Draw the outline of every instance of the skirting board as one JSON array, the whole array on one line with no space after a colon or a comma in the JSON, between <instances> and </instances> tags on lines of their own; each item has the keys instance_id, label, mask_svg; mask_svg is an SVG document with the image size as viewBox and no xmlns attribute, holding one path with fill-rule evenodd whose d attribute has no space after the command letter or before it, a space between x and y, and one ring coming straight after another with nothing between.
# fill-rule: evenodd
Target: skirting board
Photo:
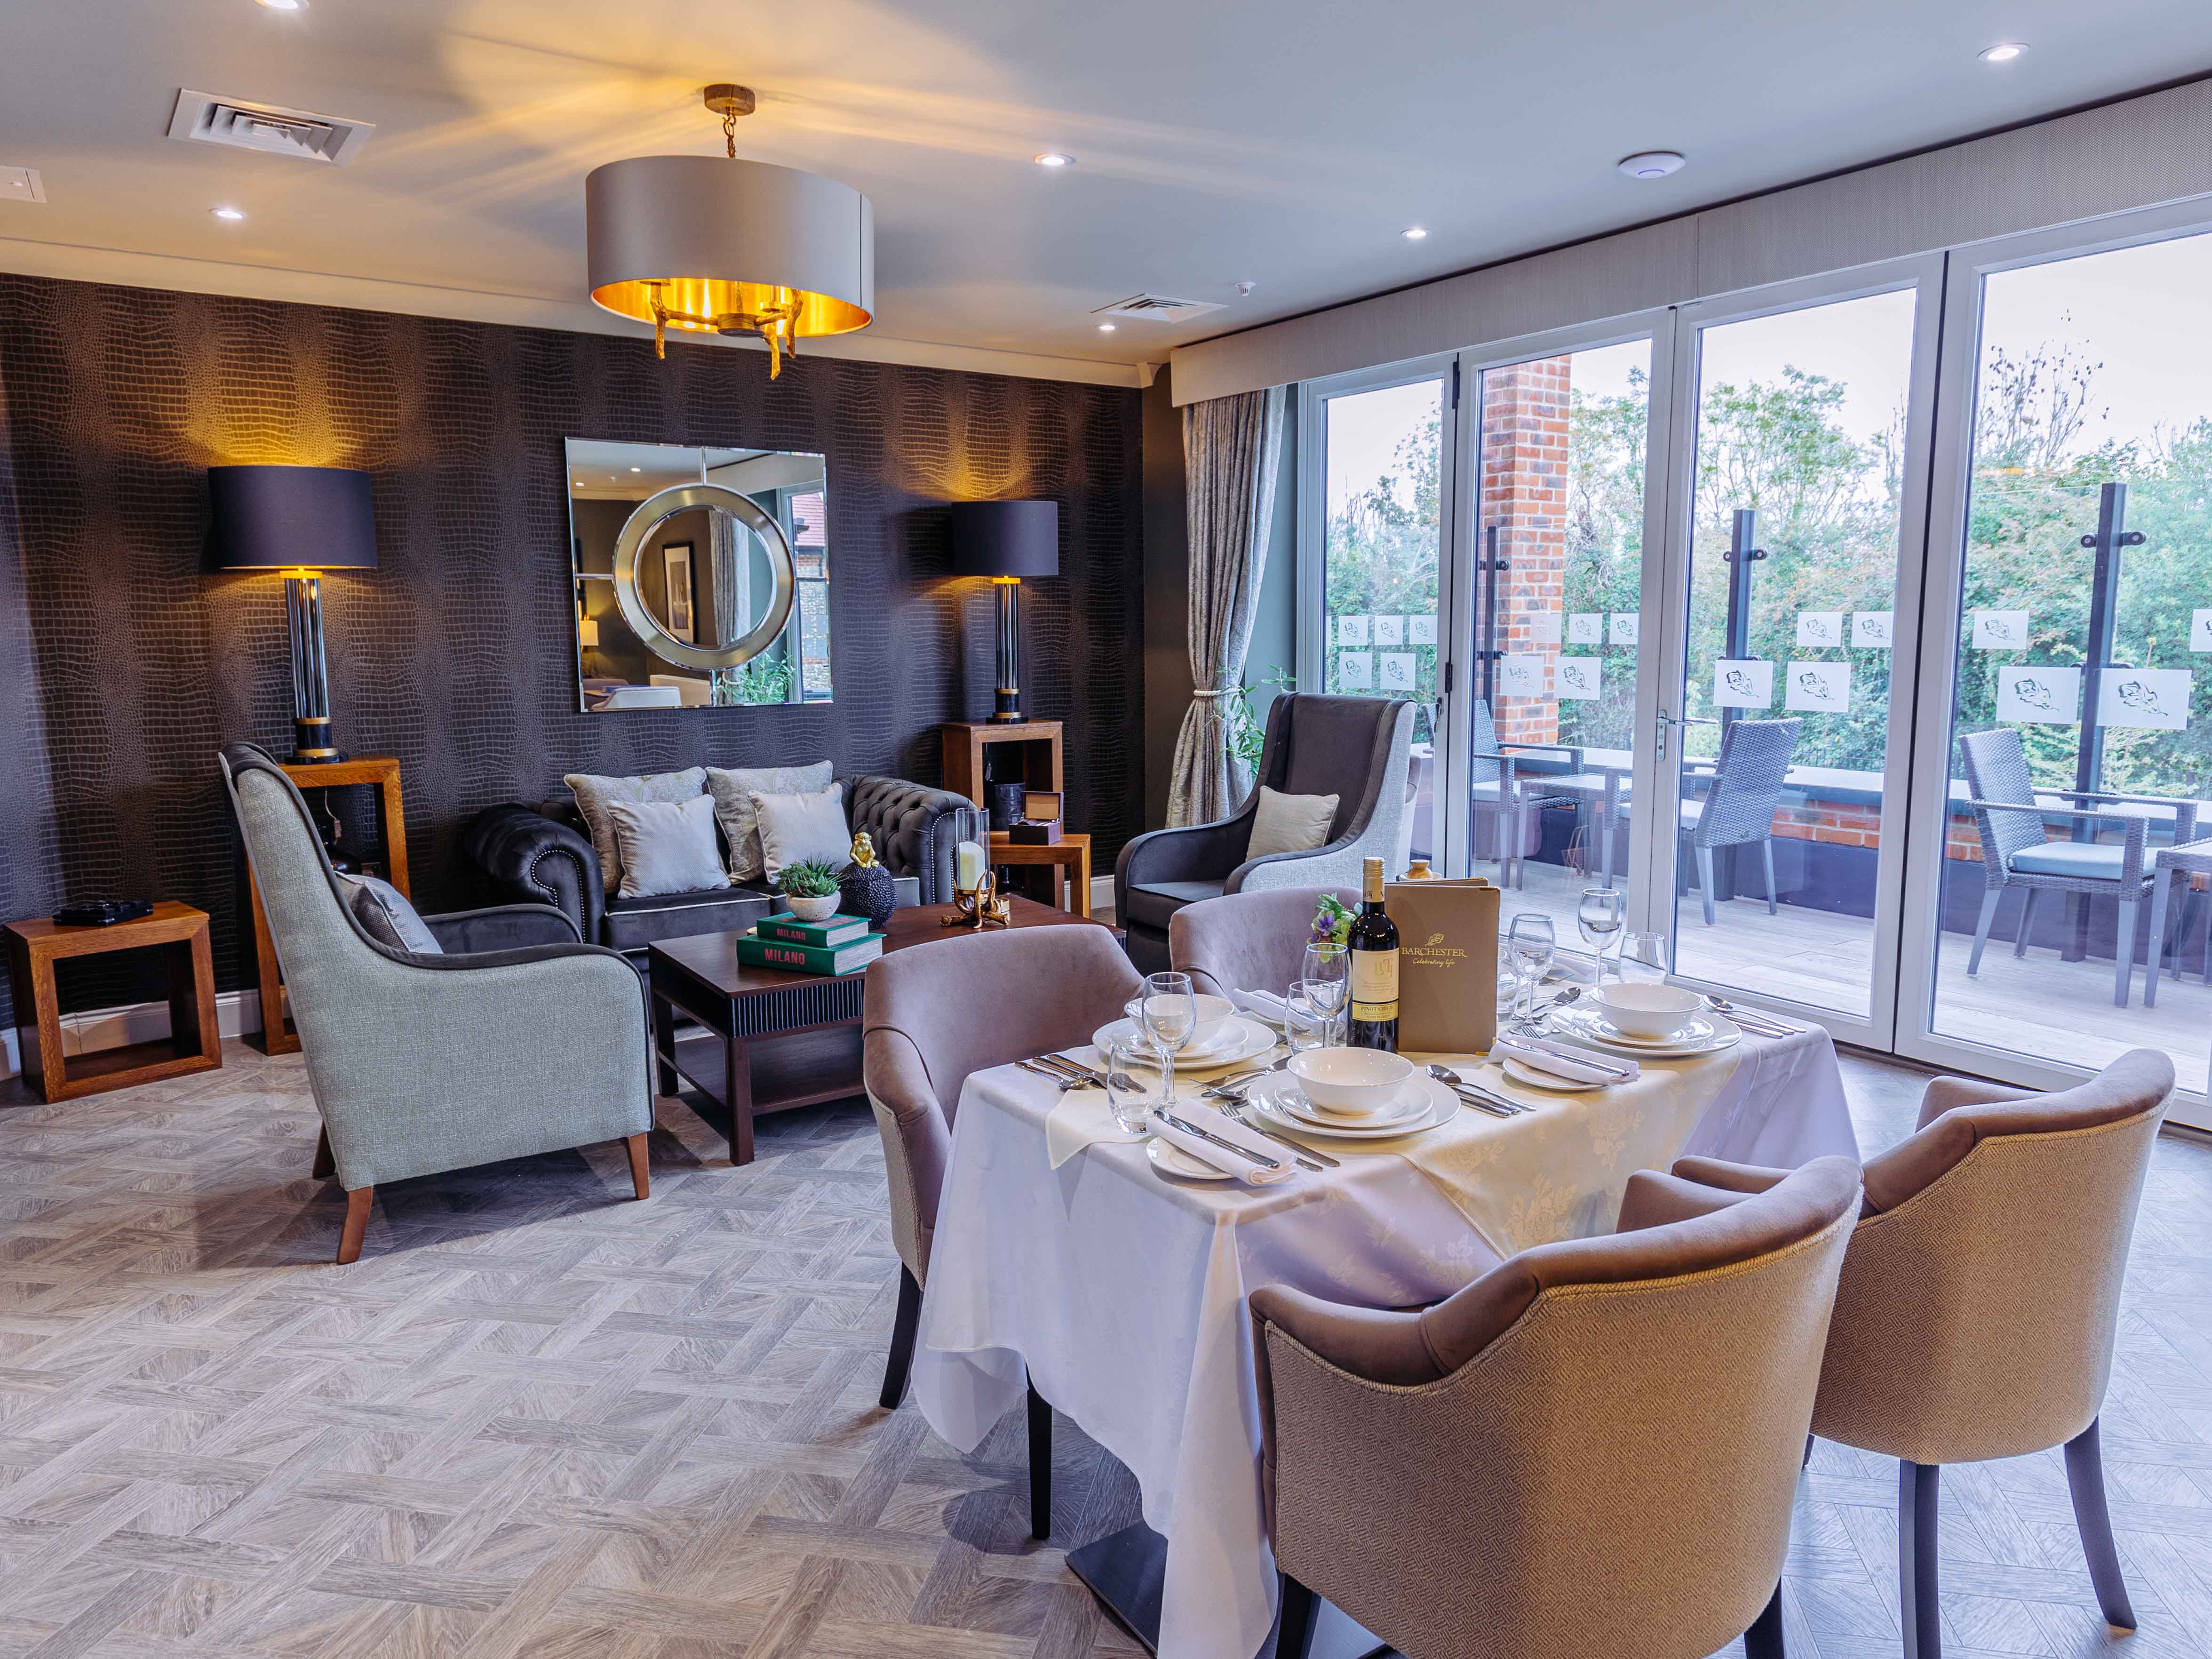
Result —
<instances>
[{"instance_id":1,"label":"skirting board","mask_svg":"<svg viewBox=\"0 0 2212 1659\"><path fill-rule=\"evenodd\" d=\"M1091 915L1097 920L1114 921L1114 878L1110 875L1093 877L1091 883L1090 901Z\"/></svg>"},{"instance_id":2,"label":"skirting board","mask_svg":"<svg viewBox=\"0 0 2212 1659\"><path fill-rule=\"evenodd\" d=\"M147 1002L66 1015L62 1021L64 1052L70 1054L94 1052L161 1038L169 1035L168 1007L166 1002ZM262 1028L258 990L220 994L216 1000L220 1036L228 1038L258 1033ZM0 1079L16 1077L21 1072L17 1030L12 1024L0 1033Z\"/></svg>"}]
</instances>

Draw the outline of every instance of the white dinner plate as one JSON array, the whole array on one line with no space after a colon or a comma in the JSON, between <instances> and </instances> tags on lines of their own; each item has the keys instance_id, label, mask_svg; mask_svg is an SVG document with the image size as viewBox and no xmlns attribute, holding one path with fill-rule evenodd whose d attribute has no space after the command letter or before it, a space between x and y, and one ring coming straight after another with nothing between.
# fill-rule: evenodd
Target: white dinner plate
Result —
<instances>
[{"instance_id":1,"label":"white dinner plate","mask_svg":"<svg viewBox=\"0 0 2212 1659\"><path fill-rule=\"evenodd\" d=\"M1695 1015L1683 1031L1672 1039L1651 1040L1625 1033L1595 1011L1570 1006L1556 1016L1561 1028L1577 1037L1612 1050L1659 1058L1691 1056L1718 1051L1741 1042L1740 1028L1716 1013Z\"/></svg>"},{"instance_id":2,"label":"white dinner plate","mask_svg":"<svg viewBox=\"0 0 2212 1659\"><path fill-rule=\"evenodd\" d=\"M1277 1098L1285 1091L1296 1091L1296 1081L1283 1073L1271 1073L1255 1081L1245 1095L1245 1103L1275 1127L1287 1129L1298 1134L1346 1141L1390 1139L1425 1131L1451 1121L1460 1109L1459 1098L1440 1082L1423 1076L1412 1080L1425 1097L1428 1109L1411 1120L1378 1127L1357 1126L1341 1121L1317 1123L1290 1112Z\"/></svg>"},{"instance_id":3,"label":"white dinner plate","mask_svg":"<svg viewBox=\"0 0 2212 1659\"><path fill-rule=\"evenodd\" d=\"M1178 1076L1194 1076L1234 1066L1270 1052L1277 1045L1276 1035L1258 1021L1239 1014L1227 1022L1237 1034L1237 1040L1228 1046L1200 1057L1185 1054L1177 1059L1175 1068ZM1093 1034L1092 1042L1097 1053L1097 1065L1103 1066L1112 1042L1137 1030L1135 1023L1126 1018L1111 1022ZM1157 1070L1147 1043L1146 1070Z\"/></svg>"},{"instance_id":4,"label":"white dinner plate","mask_svg":"<svg viewBox=\"0 0 2212 1659\"><path fill-rule=\"evenodd\" d=\"M1509 1057L1500 1060L1500 1067L1506 1075L1517 1082L1534 1088L1562 1092L1586 1091L1608 1086L1605 1080L1576 1081L1541 1070L1516 1057Z\"/></svg>"},{"instance_id":5,"label":"white dinner plate","mask_svg":"<svg viewBox=\"0 0 2212 1659\"><path fill-rule=\"evenodd\" d=\"M1376 1112L1361 1115L1347 1114L1320 1106L1294 1084L1270 1093L1273 1103L1283 1111L1301 1121L1322 1128L1348 1127L1362 1129L1400 1128L1429 1113L1431 1103L1419 1077L1409 1077L1392 1095L1386 1105Z\"/></svg>"},{"instance_id":6,"label":"white dinner plate","mask_svg":"<svg viewBox=\"0 0 2212 1659\"><path fill-rule=\"evenodd\" d=\"M1146 1156L1157 1171L1179 1180L1200 1182L1227 1182L1235 1179L1230 1173L1194 1157L1171 1143L1156 1136L1147 1141Z\"/></svg>"}]
</instances>

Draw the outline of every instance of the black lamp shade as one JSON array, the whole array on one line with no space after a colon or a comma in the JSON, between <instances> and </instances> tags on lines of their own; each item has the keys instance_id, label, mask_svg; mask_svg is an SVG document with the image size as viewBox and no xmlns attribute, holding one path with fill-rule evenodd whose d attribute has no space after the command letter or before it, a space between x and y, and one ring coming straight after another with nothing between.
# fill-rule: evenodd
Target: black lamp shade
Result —
<instances>
[{"instance_id":1,"label":"black lamp shade","mask_svg":"<svg viewBox=\"0 0 2212 1659\"><path fill-rule=\"evenodd\" d=\"M353 469L271 465L214 466L208 471L213 520L208 546L208 566L216 570L374 568L378 562L369 473Z\"/></svg>"},{"instance_id":2,"label":"black lamp shade","mask_svg":"<svg viewBox=\"0 0 2212 1659\"><path fill-rule=\"evenodd\" d=\"M1059 503L1049 500L1018 500L952 503L951 507L951 564L955 575L1027 578L1059 574Z\"/></svg>"}]
</instances>

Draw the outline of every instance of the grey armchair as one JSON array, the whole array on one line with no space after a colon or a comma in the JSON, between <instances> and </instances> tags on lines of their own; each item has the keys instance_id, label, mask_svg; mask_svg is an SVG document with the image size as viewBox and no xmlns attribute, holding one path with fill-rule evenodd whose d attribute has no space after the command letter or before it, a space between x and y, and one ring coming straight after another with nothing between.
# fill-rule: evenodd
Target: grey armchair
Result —
<instances>
[{"instance_id":1,"label":"grey armchair","mask_svg":"<svg viewBox=\"0 0 2212 1659\"><path fill-rule=\"evenodd\" d=\"M1139 836L1123 846L1115 871L1115 920L1126 932L1129 957L1145 972L1168 967L1170 919L1182 907L1226 893L1289 886L1357 885L1364 857L1398 859L1414 710L1408 701L1290 694L1278 696L1271 707L1253 796L1231 817L1204 825L1166 829ZM1317 849L1247 858L1261 784L1285 793L1339 797L1328 842Z\"/></svg>"},{"instance_id":2,"label":"grey armchair","mask_svg":"<svg viewBox=\"0 0 2212 1659\"><path fill-rule=\"evenodd\" d=\"M2075 1522L2106 1621L2129 1630L2136 1626L2115 1549L2102 1479L2098 1419L2110 1374L2121 1292L2139 1200L2175 1073L2163 1053L2138 1048L2077 1088L2044 1095L1948 1076L1929 1081L1916 1133L1866 1164L1864 1209L1844 1263L1812 1424L1814 1434L1899 1461L1899 1573L1907 1659L1938 1659L1941 1633L1937 1571L1938 1480L1941 1464L2020 1455L2063 1444ZM1726 1206L1784 1180L1782 1172L1687 1158L1674 1165L1680 1191L1701 1191L1711 1206Z\"/></svg>"},{"instance_id":3,"label":"grey armchair","mask_svg":"<svg viewBox=\"0 0 2212 1659\"><path fill-rule=\"evenodd\" d=\"M1321 1596L1413 1659L1574 1654L1580 1659L1703 1659L1743 1633L1750 1659L1780 1659L1780 1584L1802 1437L1811 1419L1830 1311L1861 1192L1856 1164L1832 1157L1810 1163L1766 1193L1757 1212L1739 1205L1706 1214L1677 1203L1678 1183L1647 1171L1632 1176L1616 1234L1526 1250L1425 1313L1340 1308L1285 1286L1264 1286L1250 1295L1262 1453L1261 1497L1284 1587L1279 1659L1304 1659Z\"/></svg>"},{"instance_id":4,"label":"grey armchair","mask_svg":"<svg viewBox=\"0 0 2212 1659\"><path fill-rule=\"evenodd\" d=\"M1266 989L1279 993L1301 975L1305 947L1321 898L1327 893L1350 905L1359 902L1357 889L1283 888L1227 895L1178 908L1170 921L1170 967L1190 975L1199 992L1225 996L1232 990Z\"/></svg>"},{"instance_id":5,"label":"grey armchair","mask_svg":"<svg viewBox=\"0 0 2212 1659\"><path fill-rule=\"evenodd\" d=\"M647 1008L640 980L619 953L580 942L569 918L550 907L520 905L422 920L446 954L403 950L373 936L344 898L299 791L266 752L236 744L222 750L221 766L267 916L324 1129L313 1174L335 1175L349 1196L336 1261L358 1259L376 1184L598 1142L624 1140L636 1197L648 1195L645 1139L653 1124Z\"/></svg>"}]
</instances>

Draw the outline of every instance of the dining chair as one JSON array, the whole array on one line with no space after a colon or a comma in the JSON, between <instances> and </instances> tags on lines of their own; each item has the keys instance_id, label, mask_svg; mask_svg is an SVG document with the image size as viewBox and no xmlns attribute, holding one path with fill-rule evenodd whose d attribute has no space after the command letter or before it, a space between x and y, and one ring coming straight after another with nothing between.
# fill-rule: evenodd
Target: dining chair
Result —
<instances>
[{"instance_id":1,"label":"dining chair","mask_svg":"<svg viewBox=\"0 0 2212 1659\"><path fill-rule=\"evenodd\" d=\"M1488 818L1496 835L1501 886L1525 887L1524 857L1529 815L1547 808L1574 806L1577 796L1545 791L1543 775L1523 775L1517 771L1516 755L1521 752L1547 752L1566 757L1571 772L1581 772L1583 750L1571 745L1499 742L1489 701L1479 697L1473 702L1473 730L1469 751L1470 803L1473 814Z\"/></svg>"},{"instance_id":2,"label":"dining chair","mask_svg":"<svg viewBox=\"0 0 2212 1659\"><path fill-rule=\"evenodd\" d=\"M2138 1202L2175 1073L2163 1052L2137 1048L2075 1088L2042 1095L1970 1079L1938 1076L1927 1085L1917 1132L1865 1164L1865 1205L1844 1261L1811 1425L1814 1435L1900 1461L1899 1554L1905 1653L1911 1659L1939 1659L1938 1481L1941 1465L2026 1455L2063 1444L2075 1521L2099 1601L2110 1625L2136 1627L2112 1536L2102 1476L2098 1419L2110 1375L2122 1287ZM1674 1175L1723 1206L1782 1182L1784 1174L1691 1157L1674 1164Z\"/></svg>"},{"instance_id":3,"label":"dining chair","mask_svg":"<svg viewBox=\"0 0 2212 1659\"><path fill-rule=\"evenodd\" d=\"M1305 1659L1322 1597L1412 1659L1474 1659L1571 1652L1580 1659L1702 1659L1743 1634L1749 1659L1780 1659L1780 1585L1803 1434L1811 1419L1831 1304L1860 1195L1857 1164L1833 1156L1811 1162L1749 1204L1682 1204L1694 1187L1647 1170L1632 1177L1614 1235L1547 1244L1521 1253L1425 1312L1346 1308L1279 1285L1250 1294L1262 1457L1261 1496L1282 1583L1279 1659Z\"/></svg>"},{"instance_id":4,"label":"dining chair","mask_svg":"<svg viewBox=\"0 0 2212 1659\"><path fill-rule=\"evenodd\" d=\"M2008 726L1961 735L1958 745L1970 798L1962 804L1972 810L1981 844L1984 892L1967 971L1976 976L1998 904L2008 887L2024 894L2013 954L2025 957L2036 897L2044 890L2117 899L2114 1004L2125 1007L2130 1000L2135 953L2136 908L2160 880L2187 879L2172 869L2163 872L2146 854L2148 817L2104 811L2087 803L2167 806L2174 810L2176 845L2193 838L2195 804L2153 797L2041 787L2032 782L2019 730ZM2091 841L2045 841L2045 816L2063 817L2091 830ZM2115 845L2094 838L2097 830L2119 828L2123 840ZM2150 975L2157 974L2163 941L2151 940ZM2062 807L2039 804L2039 794L2075 804Z\"/></svg>"},{"instance_id":5,"label":"dining chair","mask_svg":"<svg viewBox=\"0 0 2212 1659\"><path fill-rule=\"evenodd\" d=\"M1176 911L1170 921L1170 967L1191 975L1197 991L1226 997L1234 990L1267 990L1281 993L1303 975L1304 952L1321 900L1325 894L1356 908L1361 901L1354 890L1313 887L1255 890L1205 900Z\"/></svg>"},{"instance_id":6,"label":"dining chair","mask_svg":"<svg viewBox=\"0 0 2212 1659\"><path fill-rule=\"evenodd\" d=\"M882 1137L889 1185L893 1237L902 1262L899 1298L880 1404L895 1409L905 1391L959 1096L970 1073L1083 1043L1121 1012L1143 982L1108 928L1069 923L966 935L908 947L869 963L864 984L863 1082ZM1038 1404L1032 1395L1033 1434Z\"/></svg>"}]
</instances>

